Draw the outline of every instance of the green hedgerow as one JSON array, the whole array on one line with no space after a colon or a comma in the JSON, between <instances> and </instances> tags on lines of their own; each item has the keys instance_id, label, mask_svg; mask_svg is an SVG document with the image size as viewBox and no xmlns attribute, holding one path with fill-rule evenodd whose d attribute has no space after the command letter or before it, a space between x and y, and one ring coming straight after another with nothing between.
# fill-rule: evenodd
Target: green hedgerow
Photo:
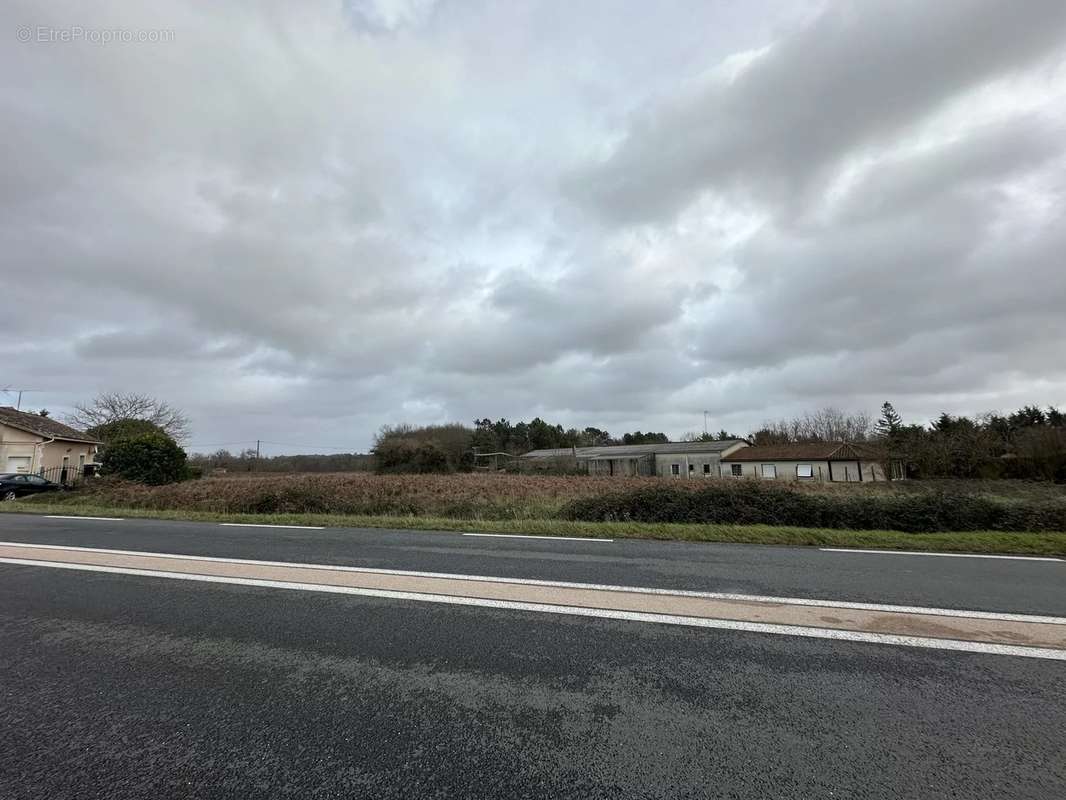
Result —
<instances>
[{"instance_id":1,"label":"green hedgerow","mask_svg":"<svg viewBox=\"0 0 1066 800\"><path fill-rule=\"evenodd\" d=\"M971 494L941 491L889 494L821 494L753 480L710 482L696 489L677 486L649 486L574 499L561 510L562 518L579 521L625 521L665 523L756 524L818 528L920 532L989 530L994 531L1066 531L1066 504L1061 502L1007 501Z\"/></svg>"}]
</instances>

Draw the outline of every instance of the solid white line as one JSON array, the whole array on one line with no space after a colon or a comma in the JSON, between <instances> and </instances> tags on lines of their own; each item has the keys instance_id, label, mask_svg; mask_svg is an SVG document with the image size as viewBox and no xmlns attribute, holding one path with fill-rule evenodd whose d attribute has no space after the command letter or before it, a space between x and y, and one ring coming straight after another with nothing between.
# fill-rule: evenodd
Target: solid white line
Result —
<instances>
[{"instance_id":1,"label":"solid white line","mask_svg":"<svg viewBox=\"0 0 1066 800\"><path fill-rule=\"evenodd\" d=\"M924 648L1066 661L1066 651L1033 647L830 629L660 614L430 594L233 577L198 575L160 571L20 559L0 558L0 563L193 581L365 596L453 605L459 605L676 625L716 629Z\"/></svg>"},{"instance_id":2,"label":"solid white line","mask_svg":"<svg viewBox=\"0 0 1066 800\"><path fill-rule=\"evenodd\" d=\"M0 541L0 547L16 547L209 562L254 566L285 567L358 573L523 585L697 598L704 599L832 608L982 619L1003 621L1066 625L1066 617L1033 615L1005 612L993 612L828 600L754 595L571 582L378 568L230 558L69 546Z\"/></svg>"},{"instance_id":3,"label":"solid white line","mask_svg":"<svg viewBox=\"0 0 1066 800\"><path fill-rule=\"evenodd\" d=\"M220 526L235 527L277 528L290 529L319 530L323 530L325 526L313 526L295 525L273 524L241 523L220 523Z\"/></svg>"},{"instance_id":4,"label":"solid white line","mask_svg":"<svg viewBox=\"0 0 1066 800\"><path fill-rule=\"evenodd\" d=\"M1062 562L1063 559L1052 557L1005 555L986 554L952 553L916 551L859 549L853 548L818 548L822 551L828 552L899 555L914 555L961 558L975 558L1033 561L1041 561Z\"/></svg>"},{"instance_id":5,"label":"solid white line","mask_svg":"<svg viewBox=\"0 0 1066 800\"><path fill-rule=\"evenodd\" d=\"M85 516L63 515L45 515L46 518L55 519L78 520L107 521L124 521L124 518L104 517Z\"/></svg>"},{"instance_id":6,"label":"solid white line","mask_svg":"<svg viewBox=\"0 0 1066 800\"><path fill-rule=\"evenodd\" d=\"M576 537L541 535L507 534L484 533L463 533L462 536L505 538L528 539L562 540L569 541L613 542L613 539L590 537Z\"/></svg>"}]
</instances>

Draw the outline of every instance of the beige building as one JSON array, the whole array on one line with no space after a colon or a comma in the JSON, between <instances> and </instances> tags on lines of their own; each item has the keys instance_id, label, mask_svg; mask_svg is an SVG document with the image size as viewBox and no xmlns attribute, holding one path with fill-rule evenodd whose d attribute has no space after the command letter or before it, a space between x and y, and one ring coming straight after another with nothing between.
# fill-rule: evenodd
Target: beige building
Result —
<instances>
[{"instance_id":1,"label":"beige building","mask_svg":"<svg viewBox=\"0 0 1066 800\"><path fill-rule=\"evenodd\" d=\"M34 474L49 473L46 477L57 479L51 473L62 473L64 466L72 474L82 474L85 465L95 463L95 457L100 443L84 433L49 418L0 406L0 472Z\"/></svg>"},{"instance_id":2,"label":"beige building","mask_svg":"<svg viewBox=\"0 0 1066 800\"><path fill-rule=\"evenodd\" d=\"M866 482L887 480L886 467L893 481L904 477L902 463L867 445L832 442L747 447L721 458L721 473L723 477L754 477L777 480L840 482Z\"/></svg>"},{"instance_id":3,"label":"beige building","mask_svg":"<svg viewBox=\"0 0 1066 800\"><path fill-rule=\"evenodd\" d=\"M663 443L535 450L522 455L521 460L534 468L573 468L595 475L627 477L652 476L688 478L707 478L720 476L719 463L723 456L748 446L744 440L722 440L724 441Z\"/></svg>"}]
</instances>

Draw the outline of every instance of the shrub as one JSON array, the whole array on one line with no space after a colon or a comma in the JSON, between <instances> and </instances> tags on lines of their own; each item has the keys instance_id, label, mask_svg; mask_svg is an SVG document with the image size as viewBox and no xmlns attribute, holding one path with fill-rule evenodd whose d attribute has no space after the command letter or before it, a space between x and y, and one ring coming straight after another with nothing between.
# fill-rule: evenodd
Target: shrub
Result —
<instances>
[{"instance_id":1,"label":"shrub","mask_svg":"<svg viewBox=\"0 0 1066 800\"><path fill-rule=\"evenodd\" d=\"M451 471L451 466L443 448L435 440L419 440L407 438L394 438L379 443L375 449L378 471L384 473L445 473Z\"/></svg>"},{"instance_id":2,"label":"shrub","mask_svg":"<svg viewBox=\"0 0 1066 800\"><path fill-rule=\"evenodd\" d=\"M817 493L784 486L748 480L712 482L693 489L677 486L650 486L574 499L562 509L563 518L588 521L628 521L677 523L760 524L805 527L918 532L990 530L1007 531L1066 531L1066 502L1008 501L980 495L938 490L903 493Z\"/></svg>"},{"instance_id":3,"label":"shrub","mask_svg":"<svg viewBox=\"0 0 1066 800\"><path fill-rule=\"evenodd\" d=\"M152 432L130 436L112 441L104 452L102 460L102 472L136 482L153 485L165 484L181 480L186 476L186 453L174 440L164 434Z\"/></svg>"},{"instance_id":4,"label":"shrub","mask_svg":"<svg viewBox=\"0 0 1066 800\"><path fill-rule=\"evenodd\" d=\"M85 433L107 444L118 439L129 438L145 434L154 434L166 435L162 428L147 420L130 418L116 420L89 428Z\"/></svg>"},{"instance_id":5,"label":"shrub","mask_svg":"<svg viewBox=\"0 0 1066 800\"><path fill-rule=\"evenodd\" d=\"M402 425L382 428L376 436L373 451L376 463L376 471L383 473L443 473L469 470L473 468L473 430L458 424L448 424L415 428L408 425Z\"/></svg>"}]
</instances>

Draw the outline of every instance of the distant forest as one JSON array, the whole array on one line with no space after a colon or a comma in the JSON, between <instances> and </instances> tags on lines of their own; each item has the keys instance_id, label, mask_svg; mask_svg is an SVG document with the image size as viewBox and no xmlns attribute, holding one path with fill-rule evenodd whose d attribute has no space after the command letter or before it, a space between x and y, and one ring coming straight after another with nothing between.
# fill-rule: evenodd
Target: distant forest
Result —
<instances>
[{"instance_id":1,"label":"distant forest","mask_svg":"<svg viewBox=\"0 0 1066 800\"><path fill-rule=\"evenodd\" d=\"M826 441L866 442L877 445L888 455L903 461L910 478L1020 478L1066 482L1066 414L1054 407L1026 406L1006 415L991 412L971 418L943 413L926 425L905 423L891 403L885 402L879 417L829 408L766 424L743 438L724 430L714 433L687 434L681 438L688 441L745 438L753 445L763 445ZM405 425L383 427L375 439L376 470L384 472L448 472L475 469L475 450L481 454L499 452L515 455L537 449L670 441L663 433L629 433L616 437L595 427L565 429L537 418L528 423L477 419L472 428L460 424L420 427Z\"/></svg>"},{"instance_id":2,"label":"distant forest","mask_svg":"<svg viewBox=\"0 0 1066 800\"><path fill-rule=\"evenodd\" d=\"M317 473L363 471L373 470L375 460L372 455L352 453L327 454L285 455L257 458L255 449L247 449L236 454L224 449L208 454L195 453L189 457L189 463L207 470L224 469L228 472L261 472L284 473L298 472Z\"/></svg>"}]
</instances>

